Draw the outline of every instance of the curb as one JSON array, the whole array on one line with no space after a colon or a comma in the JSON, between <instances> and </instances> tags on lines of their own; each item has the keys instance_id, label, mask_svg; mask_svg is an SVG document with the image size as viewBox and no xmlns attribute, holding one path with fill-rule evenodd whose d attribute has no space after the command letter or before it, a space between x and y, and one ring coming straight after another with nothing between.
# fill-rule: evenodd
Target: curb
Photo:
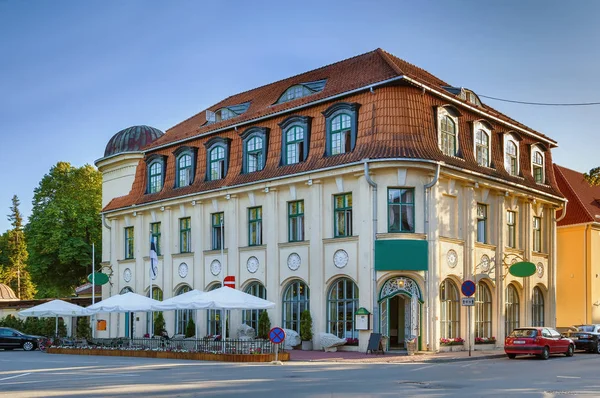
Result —
<instances>
[{"instance_id":1,"label":"curb","mask_svg":"<svg viewBox=\"0 0 600 398\"><path fill-rule=\"evenodd\" d=\"M459 362L472 361L488 359L503 358L507 355L503 353L501 354L494 354L482 356L460 357L452 357L444 358L440 357L436 358L435 357L425 361L430 362L438 363Z\"/></svg>"}]
</instances>

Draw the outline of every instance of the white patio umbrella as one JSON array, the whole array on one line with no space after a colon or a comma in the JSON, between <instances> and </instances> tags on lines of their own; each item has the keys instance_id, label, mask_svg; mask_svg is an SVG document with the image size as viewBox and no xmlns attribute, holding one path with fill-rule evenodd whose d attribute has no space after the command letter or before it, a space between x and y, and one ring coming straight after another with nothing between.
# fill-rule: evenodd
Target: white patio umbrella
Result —
<instances>
[{"instance_id":1,"label":"white patio umbrella","mask_svg":"<svg viewBox=\"0 0 600 398\"><path fill-rule=\"evenodd\" d=\"M106 313L146 312L152 312L152 306L161 302L132 292L127 292L129 293L115 295L87 307L86 308L89 314Z\"/></svg>"},{"instance_id":2,"label":"white patio umbrella","mask_svg":"<svg viewBox=\"0 0 600 398\"><path fill-rule=\"evenodd\" d=\"M88 316L90 315L86 308L61 300L56 299L24 310L18 312L18 315L22 317L56 317L56 323L55 334L58 335L58 316Z\"/></svg>"},{"instance_id":3,"label":"white patio umbrella","mask_svg":"<svg viewBox=\"0 0 600 398\"><path fill-rule=\"evenodd\" d=\"M206 302L210 302L209 309L223 309L228 310L237 309L246 310L275 308L276 304L270 301L262 299L244 292L225 286L207 292L202 296L202 300Z\"/></svg>"},{"instance_id":4,"label":"white patio umbrella","mask_svg":"<svg viewBox=\"0 0 600 398\"><path fill-rule=\"evenodd\" d=\"M152 310L157 311L182 310L196 310L209 308L212 304L212 302L204 300L203 298L206 293L196 289L194 289L182 294L172 297L152 306Z\"/></svg>"}]
</instances>

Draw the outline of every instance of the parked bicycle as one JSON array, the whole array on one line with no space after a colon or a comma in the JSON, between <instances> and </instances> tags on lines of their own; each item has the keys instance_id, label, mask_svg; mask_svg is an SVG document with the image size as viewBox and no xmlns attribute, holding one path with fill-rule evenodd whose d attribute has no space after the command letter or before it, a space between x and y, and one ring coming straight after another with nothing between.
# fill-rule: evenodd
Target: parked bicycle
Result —
<instances>
[{"instance_id":1,"label":"parked bicycle","mask_svg":"<svg viewBox=\"0 0 600 398\"><path fill-rule=\"evenodd\" d=\"M38 345L39 349L43 352L47 352L47 348L51 346L53 343L53 339L49 337L44 337L39 340Z\"/></svg>"}]
</instances>

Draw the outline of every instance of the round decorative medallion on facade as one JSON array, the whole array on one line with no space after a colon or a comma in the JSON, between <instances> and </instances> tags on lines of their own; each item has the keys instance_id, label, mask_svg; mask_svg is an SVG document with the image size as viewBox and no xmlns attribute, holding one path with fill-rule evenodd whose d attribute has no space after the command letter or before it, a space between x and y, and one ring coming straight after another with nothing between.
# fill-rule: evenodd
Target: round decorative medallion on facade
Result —
<instances>
[{"instance_id":1,"label":"round decorative medallion on facade","mask_svg":"<svg viewBox=\"0 0 600 398\"><path fill-rule=\"evenodd\" d=\"M219 275L221 272L221 265L220 261L215 259L215 260L212 261L210 265L210 269L211 273L215 276Z\"/></svg>"},{"instance_id":2,"label":"round decorative medallion on facade","mask_svg":"<svg viewBox=\"0 0 600 398\"><path fill-rule=\"evenodd\" d=\"M447 263L450 268L455 268L458 263L458 256L455 250L451 249L447 252Z\"/></svg>"},{"instance_id":3,"label":"round decorative medallion on facade","mask_svg":"<svg viewBox=\"0 0 600 398\"><path fill-rule=\"evenodd\" d=\"M484 254L481 258L481 264L480 262L482 272L488 272L490 268L490 260L489 256L485 255Z\"/></svg>"},{"instance_id":4,"label":"round decorative medallion on facade","mask_svg":"<svg viewBox=\"0 0 600 398\"><path fill-rule=\"evenodd\" d=\"M178 268L178 273L181 278L185 278L187 276L188 272L188 267L186 263L181 263Z\"/></svg>"},{"instance_id":5,"label":"round decorative medallion on facade","mask_svg":"<svg viewBox=\"0 0 600 398\"><path fill-rule=\"evenodd\" d=\"M256 273L259 267L259 261L256 257L252 256L248 258L247 263L247 268L248 272L252 273Z\"/></svg>"},{"instance_id":6,"label":"round decorative medallion on facade","mask_svg":"<svg viewBox=\"0 0 600 398\"><path fill-rule=\"evenodd\" d=\"M341 249L338 249L334 254L333 259L334 265L338 268L343 268L347 265L349 258L348 254L345 250Z\"/></svg>"},{"instance_id":7,"label":"round decorative medallion on facade","mask_svg":"<svg viewBox=\"0 0 600 398\"><path fill-rule=\"evenodd\" d=\"M291 253L288 257L287 262L288 268L293 271L294 271L298 270L301 264L301 260L300 256L296 253Z\"/></svg>"},{"instance_id":8,"label":"round decorative medallion on facade","mask_svg":"<svg viewBox=\"0 0 600 398\"><path fill-rule=\"evenodd\" d=\"M124 281L128 283L131 281L132 277L132 273L130 268L126 268L123 272L123 277Z\"/></svg>"},{"instance_id":9,"label":"round decorative medallion on facade","mask_svg":"<svg viewBox=\"0 0 600 398\"><path fill-rule=\"evenodd\" d=\"M538 264L537 262L536 270L538 277L542 277L544 274L544 267L542 263L540 261Z\"/></svg>"}]
</instances>

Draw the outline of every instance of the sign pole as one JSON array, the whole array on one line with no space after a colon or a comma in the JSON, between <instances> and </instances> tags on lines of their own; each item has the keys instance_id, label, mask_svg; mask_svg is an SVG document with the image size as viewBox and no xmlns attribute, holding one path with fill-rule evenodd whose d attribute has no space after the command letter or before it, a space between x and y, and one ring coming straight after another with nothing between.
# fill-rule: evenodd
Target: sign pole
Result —
<instances>
[{"instance_id":1,"label":"sign pole","mask_svg":"<svg viewBox=\"0 0 600 398\"><path fill-rule=\"evenodd\" d=\"M466 309L468 310L467 316L468 314L468 339L469 353L469 357L471 357L472 340L471 337L471 316L472 306L470 306Z\"/></svg>"},{"instance_id":2,"label":"sign pole","mask_svg":"<svg viewBox=\"0 0 600 398\"><path fill-rule=\"evenodd\" d=\"M92 245L92 304L95 304L95 247L93 242ZM91 317L92 323L92 337L95 338L96 336L96 331L95 318L96 320L95 314Z\"/></svg>"}]
</instances>

